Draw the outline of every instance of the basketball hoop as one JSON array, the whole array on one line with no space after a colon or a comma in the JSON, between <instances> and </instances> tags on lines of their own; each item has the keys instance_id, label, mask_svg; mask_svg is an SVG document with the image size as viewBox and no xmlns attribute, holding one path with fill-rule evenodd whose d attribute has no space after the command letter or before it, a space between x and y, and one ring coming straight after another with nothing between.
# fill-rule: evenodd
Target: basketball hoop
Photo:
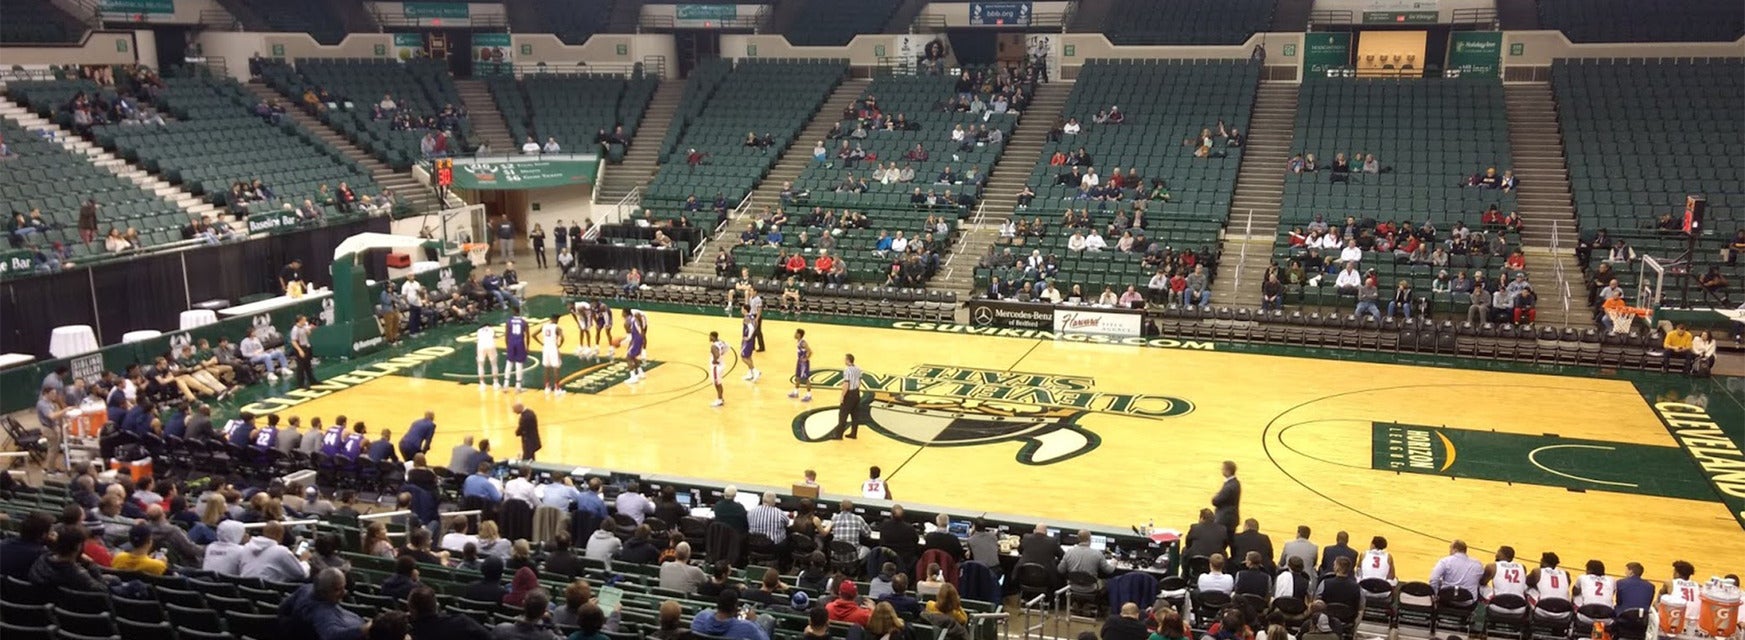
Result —
<instances>
[{"instance_id":1,"label":"basketball hoop","mask_svg":"<svg viewBox=\"0 0 1745 640\"><path fill-rule=\"evenodd\" d=\"M489 263L487 257L490 247L489 243L468 243L461 245L461 250L467 254L471 263L475 266L483 266Z\"/></svg>"},{"instance_id":2,"label":"basketball hoop","mask_svg":"<svg viewBox=\"0 0 1745 640\"><path fill-rule=\"evenodd\" d=\"M1616 335L1624 335L1629 333L1635 321L1639 317L1645 318L1651 316L1651 310L1643 308L1630 307L1620 298L1614 298L1607 301L1603 306L1605 313L1612 323L1612 333Z\"/></svg>"}]
</instances>

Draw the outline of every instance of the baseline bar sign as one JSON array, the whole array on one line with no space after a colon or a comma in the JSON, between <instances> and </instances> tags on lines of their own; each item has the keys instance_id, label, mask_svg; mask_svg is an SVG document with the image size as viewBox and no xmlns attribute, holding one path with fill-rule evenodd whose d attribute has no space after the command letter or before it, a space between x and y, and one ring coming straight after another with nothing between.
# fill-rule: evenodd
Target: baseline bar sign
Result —
<instances>
[{"instance_id":1,"label":"baseline bar sign","mask_svg":"<svg viewBox=\"0 0 1745 640\"><path fill-rule=\"evenodd\" d=\"M971 324L978 327L988 327L1050 330L1054 327L1054 312L1052 306L982 299L969 301L968 310Z\"/></svg>"},{"instance_id":2,"label":"baseline bar sign","mask_svg":"<svg viewBox=\"0 0 1745 640\"><path fill-rule=\"evenodd\" d=\"M1056 333L1071 334L1091 334L1127 337L1136 337L1142 334L1144 314L1139 311L1120 311L1105 309L1057 308L1053 314L1053 329Z\"/></svg>"},{"instance_id":3,"label":"baseline bar sign","mask_svg":"<svg viewBox=\"0 0 1745 640\"><path fill-rule=\"evenodd\" d=\"M974 26L1030 26L1034 8L1031 2L1023 2L973 2L969 4L969 25Z\"/></svg>"}]
</instances>

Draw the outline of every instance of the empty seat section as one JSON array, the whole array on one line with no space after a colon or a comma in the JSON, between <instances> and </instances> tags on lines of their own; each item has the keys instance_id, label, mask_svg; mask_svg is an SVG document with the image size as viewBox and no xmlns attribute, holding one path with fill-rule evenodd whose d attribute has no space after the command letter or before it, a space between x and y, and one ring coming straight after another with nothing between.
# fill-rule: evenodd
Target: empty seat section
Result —
<instances>
[{"instance_id":1,"label":"empty seat section","mask_svg":"<svg viewBox=\"0 0 1745 640\"><path fill-rule=\"evenodd\" d=\"M1745 34L1745 4L1734 0L1662 0L1654 2L1637 2L1630 0L1537 0L1540 23L1546 28L1560 30L1573 42L1733 42Z\"/></svg>"},{"instance_id":2,"label":"empty seat section","mask_svg":"<svg viewBox=\"0 0 1745 640\"><path fill-rule=\"evenodd\" d=\"M1739 106L1745 99L1745 59L1684 59L1678 60L1602 59L1555 61L1552 76L1582 239L1590 244L1599 229L1631 249L1625 254L1652 255L1667 263L1687 250L1684 235L1657 228L1668 215L1674 224L1681 222L1687 195L1703 195L1707 201L1707 231L1698 239L1698 250L1692 253L1692 273L1703 274L1711 267L1720 268L1736 298L1745 277L1745 260L1726 265L1719 252L1745 224L1745 156L1745 124L1739 119ZM1667 304L1702 303L1702 292L1693 286L1686 297L1682 287L1668 285L1663 291ZM1639 270L1622 261L1612 266L1624 290L1634 292ZM1608 247L1600 246L1586 253L1588 262L1582 266L1592 273L1611 257Z\"/></svg>"},{"instance_id":3,"label":"empty seat section","mask_svg":"<svg viewBox=\"0 0 1745 640\"><path fill-rule=\"evenodd\" d=\"M451 155L471 146L472 128L445 63L431 60L396 61L392 60L310 59L302 61L294 68L282 63L267 64L262 72L268 83L284 95L295 96L325 91L330 97L317 113L322 120L396 170L405 170L422 157L420 145L425 135L442 126L452 126L448 148ZM377 109L385 96L392 96L396 109L392 114ZM451 111L456 117L446 124L440 121Z\"/></svg>"},{"instance_id":4,"label":"empty seat section","mask_svg":"<svg viewBox=\"0 0 1745 640\"><path fill-rule=\"evenodd\" d=\"M1112 43L1119 45L1163 45L1242 44L1255 33L1266 31L1271 25L1276 0L1172 0L1165 2L1150 0L1114 0L1104 32Z\"/></svg>"},{"instance_id":5,"label":"empty seat section","mask_svg":"<svg viewBox=\"0 0 1745 640\"><path fill-rule=\"evenodd\" d=\"M694 70L663 146L660 167L644 193L643 201L653 208L673 211L691 195L709 203L719 194L735 205L764 177L782 152L810 119L846 73L846 62L839 60L742 60L735 66L726 61L706 63ZM771 135L774 143L767 147L750 147L743 144L748 131ZM686 161L693 149L705 159L694 166Z\"/></svg>"},{"instance_id":6,"label":"empty seat section","mask_svg":"<svg viewBox=\"0 0 1745 640\"><path fill-rule=\"evenodd\" d=\"M1242 148L1220 146L1212 157L1198 158L1180 141L1223 123L1246 130L1259 78L1259 66L1245 61L1170 61L1092 60L1082 69L1060 117L1079 121L1082 132L1049 141L1035 162L1029 182L1038 195L1028 209L1014 212L1014 217L1042 227L1041 234L1012 249L1020 261L1017 267L977 269L977 288L996 275L1008 282L1024 282L1023 255L1034 251L1059 257L1058 288L1064 293L1079 284L1092 299L1106 286L1118 293L1130 284L1143 288L1156 270L1190 269L1190 265L1205 265L1208 279L1215 277L1220 231L1227 220ZM1074 155L1082 149L1094 167L1106 186L1118 171L1138 178L1138 184L1122 184L1120 200L1094 200L1069 178L1073 165L1050 165L1055 153ZM1107 250L1077 252L1067 249L1075 228L1084 232L1093 227L1104 236ZM1117 109L1125 116L1121 124L1094 124L1095 116ZM1123 233L1132 233L1136 251L1129 253L1116 250ZM1083 212L1089 223L1073 226L1064 220L1065 211ZM1170 200L1150 200L1156 181L1166 183ZM1131 226L1130 213L1136 205L1144 209L1142 228Z\"/></svg>"},{"instance_id":7,"label":"empty seat section","mask_svg":"<svg viewBox=\"0 0 1745 640\"><path fill-rule=\"evenodd\" d=\"M855 0L849 3L838 0L800 0L804 3L785 34L790 43L797 46L839 46L847 44L858 34L881 34L885 25L901 3L897 0Z\"/></svg>"},{"instance_id":8,"label":"empty seat section","mask_svg":"<svg viewBox=\"0 0 1745 640\"><path fill-rule=\"evenodd\" d=\"M620 76L561 75L530 75L521 80L498 74L487 79L496 106L505 119L513 140L493 143L497 152L510 152L530 135L543 144L547 138L555 138L562 149L582 153L594 151L595 137L600 130L610 131L621 125L626 139L634 136L649 101L658 85L658 80L650 77L627 78Z\"/></svg>"}]
</instances>

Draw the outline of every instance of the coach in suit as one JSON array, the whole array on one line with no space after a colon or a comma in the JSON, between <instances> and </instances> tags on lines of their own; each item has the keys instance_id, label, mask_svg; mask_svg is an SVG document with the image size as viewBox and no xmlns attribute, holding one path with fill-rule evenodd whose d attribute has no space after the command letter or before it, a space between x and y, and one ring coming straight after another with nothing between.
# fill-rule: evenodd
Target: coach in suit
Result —
<instances>
[{"instance_id":1,"label":"coach in suit","mask_svg":"<svg viewBox=\"0 0 1745 640\"><path fill-rule=\"evenodd\" d=\"M519 415L519 419L516 434L522 440L522 460L530 461L535 459L535 455L542 447L538 426L538 421L535 412L524 407L522 403L516 402L513 407L513 412Z\"/></svg>"},{"instance_id":2,"label":"coach in suit","mask_svg":"<svg viewBox=\"0 0 1745 640\"><path fill-rule=\"evenodd\" d=\"M1215 511L1215 521L1219 524L1225 526L1232 534L1236 531L1240 521L1240 511L1241 488L1240 483L1236 476L1237 467L1233 461L1225 460L1222 465L1222 473L1225 479L1223 484L1210 501Z\"/></svg>"},{"instance_id":3,"label":"coach in suit","mask_svg":"<svg viewBox=\"0 0 1745 640\"><path fill-rule=\"evenodd\" d=\"M1050 589L1056 588L1063 582L1057 568L1058 562L1064 555L1059 539L1049 534L1046 524L1038 523L1032 533L1026 535L1021 538L1018 549L1020 555L1018 567L1032 563L1040 565L1045 569L1049 579ZM1017 585L1017 571L1015 566L1010 584Z\"/></svg>"}]
</instances>

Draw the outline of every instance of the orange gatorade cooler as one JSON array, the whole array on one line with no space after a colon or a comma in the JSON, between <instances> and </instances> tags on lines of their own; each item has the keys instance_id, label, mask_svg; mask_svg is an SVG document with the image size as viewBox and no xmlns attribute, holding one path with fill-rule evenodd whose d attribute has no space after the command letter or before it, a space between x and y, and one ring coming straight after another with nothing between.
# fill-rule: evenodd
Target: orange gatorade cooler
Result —
<instances>
[{"instance_id":1,"label":"orange gatorade cooler","mask_svg":"<svg viewBox=\"0 0 1745 640\"><path fill-rule=\"evenodd\" d=\"M98 438L102 427L108 417L102 408L92 410L77 409L68 412L65 423L66 435L78 438Z\"/></svg>"},{"instance_id":2,"label":"orange gatorade cooler","mask_svg":"<svg viewBox=\"0 0 1745 640\"><path fill-rule=\"evenodd\" d=\"M1669 594L1661 597L1658 603L1657 612L1659 620L1659 630L1662 635L1679 635L1683 633L1685 625L1685 617L1687 602L1682 598Z\"/></svg>"},{"instance_id":3,"label":"orange gatorade cooler","mask_svg":"<svg viewBox=\"0 0 1745 640\"><path fill-rule=\"evenodd\" d=\"M1737 627L1737 617L1741 602L1741 595L1738 586L1719 581L1712 581L1701 590L1699 615L1697 625L1708 637L1723 638L1731 636Z\"/></svg>"}]
</instances>

